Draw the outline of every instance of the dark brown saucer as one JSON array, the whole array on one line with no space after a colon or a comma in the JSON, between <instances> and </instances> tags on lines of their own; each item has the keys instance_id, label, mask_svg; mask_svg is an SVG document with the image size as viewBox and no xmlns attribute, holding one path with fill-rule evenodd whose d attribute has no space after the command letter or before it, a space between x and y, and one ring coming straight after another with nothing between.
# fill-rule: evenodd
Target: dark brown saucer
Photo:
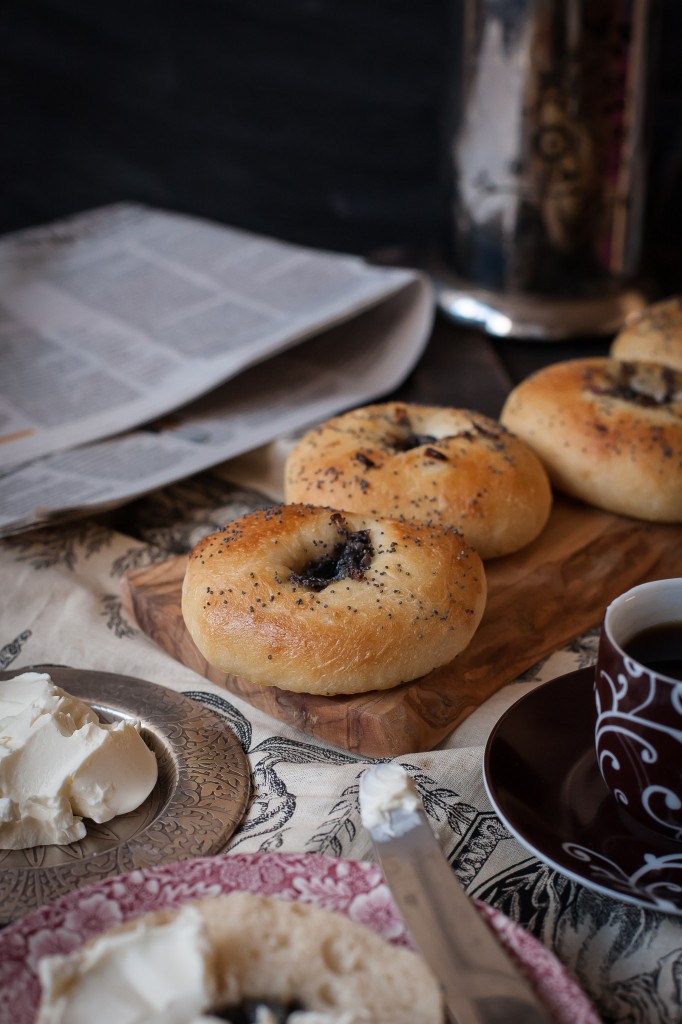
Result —
<instances>
[{"instance_id":1,"label":"dark brown saucer","mask_svg":"<svg viewBox=\"0 0 682 1024\"><path fill-rule=\"evenodd\" d=\"M513 705L498 721L487 742L484 760L484 779L490 802L507 828L534 855L561 873L597 891L643 907L682 915L682 845L635 824L626 818L607 789L598 768L594 746L593 667L571 672L536 688Z\"/></svg>"}]
</instances>

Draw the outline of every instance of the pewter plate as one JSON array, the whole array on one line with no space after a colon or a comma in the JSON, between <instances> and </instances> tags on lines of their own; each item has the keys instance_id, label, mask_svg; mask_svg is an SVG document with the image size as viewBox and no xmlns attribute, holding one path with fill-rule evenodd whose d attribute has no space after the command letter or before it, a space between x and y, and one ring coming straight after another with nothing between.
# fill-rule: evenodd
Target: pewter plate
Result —
<instances>
[{"instance_id":1,"label":"pewter plate","mask_svg":"<svg viewBox=\"0 0 682 1024\"><path fill-rule=\"evenodd\" d=\"M101 825L86 820L87 834L82 840L68 845L41 846L24 850L0 850L0 924L6 924L58 896L113 875L162 863L215 854L223 850L244 815L251 789L248 760L234 732L215 712L162 686L129 676L50 665L39 665L0 674L1 681L26 671L47 671L55 683L92 706L102 721L140 720L142 737L156 754L160 771L154 790L138 809Z\"/></svg>"}]
</instances>

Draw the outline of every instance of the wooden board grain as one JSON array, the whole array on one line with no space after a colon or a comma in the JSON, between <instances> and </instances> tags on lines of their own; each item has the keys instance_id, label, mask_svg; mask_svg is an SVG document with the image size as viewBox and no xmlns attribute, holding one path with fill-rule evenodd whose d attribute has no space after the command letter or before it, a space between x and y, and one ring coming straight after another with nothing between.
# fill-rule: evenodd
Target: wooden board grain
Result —
<instances>
[{"instance_id":1,"label":"wooden board grain","mask_svg":"<svg viewBox=\"0 0 682 1024\"><path fill-rule=\"evenodd\" d=\"M652 579L682 575L682 527L640 522L616 516L559 497L544 533L532 545L513 555L487 562L488 598L483 620L469 647L452 662L418 679L390 690L350 696L323 697L260 686L216 670L204 660L185 628L180 607L180 594L187 558L178 557L129 573L123 583L123 603L140 628L173 657L267 713L315 737L358 754L379 758L433 748L483 701L543 657L599 622L609 601L634 584Z\"/></svg>"}]
</instances>

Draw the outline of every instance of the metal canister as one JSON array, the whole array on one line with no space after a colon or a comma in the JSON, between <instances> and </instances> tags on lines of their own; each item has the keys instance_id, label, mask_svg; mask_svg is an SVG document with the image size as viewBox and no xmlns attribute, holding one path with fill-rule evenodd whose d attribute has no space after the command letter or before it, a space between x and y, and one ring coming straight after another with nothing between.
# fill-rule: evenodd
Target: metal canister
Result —
<instances>
[{"instance_id":1,"label":"metal canister","mask_svg":"<svg viewBox=\"0 0 682 1024\"><path fill-rule=\"evenodd\" d=\"M479 323L491 333L547 338L612 330L645 300L633 283L640 265L645 194L647 75L651 13L649 0L461 0L463 12L458 90L458 112L450 146L452 182L447 269L440 281L440 304L455 318Z\"/></svg>"}]
</instances>

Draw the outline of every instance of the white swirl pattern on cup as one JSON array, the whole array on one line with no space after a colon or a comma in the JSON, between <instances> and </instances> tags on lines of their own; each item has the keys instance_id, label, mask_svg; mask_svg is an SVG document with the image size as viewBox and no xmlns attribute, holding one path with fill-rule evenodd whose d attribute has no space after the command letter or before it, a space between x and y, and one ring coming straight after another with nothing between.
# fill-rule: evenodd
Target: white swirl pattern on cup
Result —
<instances>
[{"instance_id":1,"label":"white swirl pattern on cup","mask_svg":"<svg viewBox=\"0 0 682 1024\"><path fill-rule=\"evenodd\" d=\"M677 776L679 786L674 789L649 776L649 769L660 761L671 759L671 749L676 756L672 763L682 764L682 684L659 679L636 661L626 657L625 668L630 677L619 673L615 680L602 669L598 677L609 686L596 687L597 718L595 734L599 768L619 803L658 830L662 829L673 839L682 840L682 826L660 816L665 811L679 811L682 807L682 773ZM624 752L631 759L638 758L642 765L641 774L646 777L646 783L641 788L640 809L632 808L626 794L618 785L618 774L623 768L621 761ZM636 707L623 710L623 701L631 692L633 679L646 680L646 694ZM652 716L652 708L666 708L665 723L658 714ZM611 694L610 706L603 706L606 692ZM679 720L679 729L670 723ZM632 791L632 785L624 787Z\"/></svg>"},{"instance_id":2,"label":"white swirl pattern on cup","mask_svg":"<svg viewBox=\"0 0 682 1024\"><path fill-rule=\"evenodd\" d=\"M607 857L576 842L567 842L562 844L563 849L571 856L589 868L589 873L595 885L602 886L609 890L616 890L625 896L635 898L641 903L642 893L646 896L652 907L663 912L677 911L678 904L669 897L682 893L682 854L657 855L652 852L643 853L641 865L629 874L616 863ZM680 883L670 881L676 871L680 871Z\"/></svg>"}]
</instances>

